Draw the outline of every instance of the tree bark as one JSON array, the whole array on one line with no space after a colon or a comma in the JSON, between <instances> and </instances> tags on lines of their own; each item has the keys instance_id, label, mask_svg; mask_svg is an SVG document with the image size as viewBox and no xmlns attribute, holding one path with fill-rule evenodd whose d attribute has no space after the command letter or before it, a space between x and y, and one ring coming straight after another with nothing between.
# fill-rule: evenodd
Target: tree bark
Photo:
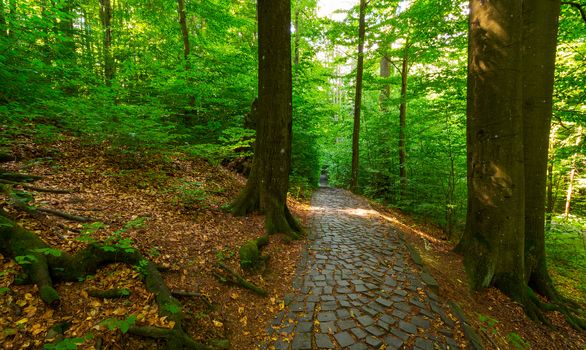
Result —
<instances>
[{"instance_id":1,"label":"tree bark","mask_svg":"<svg viewBox=\"0 0 586 350\"><path fill-rule=\"evenodd\" d=\"M492 1L470 0L470 16L468 86L467 152L468 164L468 208L465 232L460 246L463 250L465 266L473 288L480 289L493 285L518 300L524 298L524 196L522 86L520 73L522 69L522 38L521 34L522 12L522 0L498 0Z\"/></svg>"},{"instance_id":2,"label":"tree bark","mask_svg":"<svg viewBox=\"0 0 586 350\"><path fill-rule=\"evenodd\" d=\"M104 69L103 71L105 83L107 86L111 86L112 80L114 77L115 72L111 46L112 44L112 30L111 26L112 16L112 11L111 0L100 0L100 17L102 28L104 32L103 41L103 57Z\"/></svg>"},{"instance_id":3,"label":"tree bark","mask_svg":"<svg viewBox=\"0 0 586 350\"><path fill-rule=\"evenodd\" d=\"M568 188L566 198L565 209L564 214L566 221L569 217L570 213L571 202L573 193L575 177L576 173L576 164L577 154L575 153L572 158L572 162L570 174L569 173ZM576 146L580 146L581 140L582 129L583 128L579 127L578 132L578 137L576 142Z\"/></svg>"},{"instance_id":4,"label":"tree bark","mask_svg":"<svg viewBox=\"0 0 586 350\"><path fill-rule=\"evenodd\" d=\"M400 197L402 200L406 198L407 194L407 182L406 159L406 138L405 134L407 111L407 93L408 85L409 63L409 38L407 38L405 44L403 55L401 75L402 80L401 85L401 95L399 123L399 153L400 187Z\"/></svg>"},{"instance_id":5,"label":"tree bark","mask_svg":"<svg viewBox=\"0 0 586 350\"><path fill-rule=\"evenodd\" d=\"M548 291L553 289L552 283L547 270L545 252L545 218L547 175L547 168L552 110L552 100L554 79L558 21L561 6L559 0L550 0L532 1L524 0L523 5L523 50L522 54L523 66L522 74L523 78L523 131L524 153L525 203L525 281L538 293L549 296Z\"/></svg>"},{"instance_id":6,"label":"tree bark","mask_svg":"<svg viewBox=\"0 0 586 350\"><path fill-rule=\"evenodd\" d=\"M380 77L387 80L390 76L390 59L386 53L381 57L380 64ZM386 101L390 98L390 85L387 81L383 85L379 99L379 104L381 111L385 111L386 107L385 106Z\"/></svg>"},{"instance_id":7,"label":"tree bark","mask_svg":"<svg viewBox=\"0 0 586 350\"><path fill-rule=\"evenodd\" d=\"M181 36L183 39L183 58L185 61L185 71L188 75L191 70L191 63L190 59L191 51L191 46L189 42L189 31L187 27L187 21L185 13L185 0L177 0L177 11L179 15L179 24L181 28ZM189 96L189 102L188 102L190 109L187 114L192 114L195 107L195 97L191 93ZM189 126L192 122L190 117L186 115L185 119L185 123ZM188 85L194 84L191 78L187 78Z\"/></svg>"},{"instance_id":8,"label":"tree bark","mask_svg":"<svg viewBox=\"0 0 586 350\"><path fill-rule=\"evenodd\" d=\"M366 0L361 0L360 3L359 26L358 49L356 81L355 103L354 106L354 119L352 143L352 158L351 181L350 188L352 192L356 193L359 188L358 184L359 170L359 156L360 122L361 113L362 95L364 60L365 25Z\"/></svg>"},{"instance_id":9,"label":"tree bark","mask_svg":"<svg viewBox=\"0 0 586 350\"><path fill-rule=\"evenodd\" d=\"M233 206L234 215L244 215L257 210L264 213L267 233L286 233L296 238L300 228L288 209L286 202L291 164L292 106L292 76L290 31L291 13L290 0L259 0L257 4L259 41L259 67L258 84L259 88L258 105L257 135L252 170L246 186Z\"/></svg>"},{"instance_id":10,"label":"tree bark","mask_svg":"<svg viewBox=\"0 0 586 350\"><path fill-rule=\"evenodd\" d=\"M299 63L300 59L300 52L299 48L300 42L300 36L299 29L300 31L299 21L300 13L299 4L297 4L295 9L294 26L295 33L294 42L295 47L294 54L294 63L296 67Z\"/></svg>"},{"instance_id":11,"label":"tree bark","mask_svg":"<svg viewBox=\"0 0 586 350\"><path fill-rule=\"evenodd\" d=\"M4 6L3 1L0 0L0 37L4 37L8 35L7 28L7 24L4 13Z\"/></svg>"}]
</instances>

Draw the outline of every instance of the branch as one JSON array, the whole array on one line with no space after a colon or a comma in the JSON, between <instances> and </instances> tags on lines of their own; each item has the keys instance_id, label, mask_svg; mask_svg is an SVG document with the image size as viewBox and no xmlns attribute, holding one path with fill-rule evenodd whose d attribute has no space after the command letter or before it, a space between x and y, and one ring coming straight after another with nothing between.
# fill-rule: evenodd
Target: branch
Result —
<instances>
[{"instance_id":1,"label":"branch","mask_svg":"<svg viewBox=\"0 0 586 350\"><path fill-rule=\"evenodd\" d=\"M579 11L584 22L586 23L586 10L584 9L584 5L574 2L561 2L562 5L569 5L579 10Z\"/></svg>"},{"instance_id":2,"label":"branch","mask_svg":"<svg viewBox=\"0 0 586 350\"><path fill-rule=\"evenodd\" d=\"M268 294L266 291L248 281L221 262L216 265L222 270L226 272L226 275L222 275L218 273L213 272L214 275L223 282L229 282L238 285L242 286L242 287L250 290L261 296L267 296Z\"/></svg>"}]
</instances>

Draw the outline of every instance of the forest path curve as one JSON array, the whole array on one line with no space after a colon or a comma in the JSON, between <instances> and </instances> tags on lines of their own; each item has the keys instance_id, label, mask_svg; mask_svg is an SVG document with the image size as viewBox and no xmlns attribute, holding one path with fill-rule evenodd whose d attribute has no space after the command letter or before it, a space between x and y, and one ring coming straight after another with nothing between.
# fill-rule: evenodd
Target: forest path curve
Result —
<instances>
[{"instance_id":1,"label":"forest path curve","mask_svg":"<svg viewBox=\"0 0 586 350\"><path fill-rule=\"evenodd\" d=\"M279 313L267 330L273 339L262 348L287 350L332 349L457 349L462 345L454 339L462 339L461 330L448 315L446 304L422 281L420 268L413 263L399 228L370 206L367 201L344 190L328 188L323 185L313 196L307 255L302 262L294 285L296 294L285 297L288 306Z\"/></svg>"}]
</instances>

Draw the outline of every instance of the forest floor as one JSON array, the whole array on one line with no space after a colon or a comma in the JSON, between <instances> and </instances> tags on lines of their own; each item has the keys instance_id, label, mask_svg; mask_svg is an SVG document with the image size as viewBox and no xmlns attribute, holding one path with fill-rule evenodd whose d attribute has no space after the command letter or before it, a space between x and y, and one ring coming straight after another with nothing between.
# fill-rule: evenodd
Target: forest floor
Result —
<instances>
[{"instance_id":1,"label":"forest floor","mask_svg":"<svg viewBox=\"0 0 586 350\"><path fill-rule=\"evenodd\" d=\"M18 218L19 224L36 233L54 248L74 253L86 245L87 240L106 241L113 235L131 239L133 245L164 269L163 276L172 290L193 292L194 296L182 297L188 333L201 342L222 339L230 340L230 348L238 350L254 349L267 339L266 328L275 315L285 307L284 297L293 291L292 285L301 253L307 243L303 240L290 242L284 236L274 235L263 253L271 258L258 272L243 272L238 265L238 248L246 241L263 235L263 217L256 215L242 218L234 217L225 210L244 185L246 179L223 168L179 154L137 156L132 153L111 152L107 146L85 145L75 138L67 137L51 144L39 145L24 137L12 142L12 151L18 160L2 164L2 171L21 172L43 176L34 186L74 190L69 194L35 193L33 206L52 208L94 218L102 224L79 224L49 216L40 221L10 208L9 198L0 197L0 206ZM13 260L0 256L0 347L4 349L40 348L55 338L49 329L65 321L70 325L64 336L83 338L79 348L94 349L101 343L101 349L156 349L156 342L121 333L119 329L110 330L102 324L106 318L128 320L129 315L136 315L136 324L172 327L167 320L160 317L152 294L146 290L136 268L119 264L108 266L79 282L58 284L56 288L62 297L62 304L53 310L40 300L36 286L13 284L21 267ZM441 296L457 302L465 311L471 324L482 337L488 349L524 348L539 349L586 349L586 335L570 329L557 313L550 313L555 329L533 323L525 317L520 307L495 290L472 294L466 286L461 257L451 252L451 245L442 240L442 232L433 226L419 224L407 215L377 206L378 210L403 231L405 238L415 246L439 283ZM268 297L262 297L236 286L222 284L212 274L217 262L222 262L268 292ZM88 296L89 289L128 288L130 297L119 299L101 299ZM309 202L290 199L289 204L296 216L306 225L310 214Z\"/></svg>"}]
</instances>

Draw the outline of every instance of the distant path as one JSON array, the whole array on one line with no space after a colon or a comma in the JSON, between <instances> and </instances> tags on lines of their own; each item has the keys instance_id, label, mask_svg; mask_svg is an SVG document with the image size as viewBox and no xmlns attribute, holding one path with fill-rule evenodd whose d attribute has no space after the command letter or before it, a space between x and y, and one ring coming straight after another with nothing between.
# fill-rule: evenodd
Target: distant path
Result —
<instances>
[{"instance_id":1,"label":"distant path","mask_svg":"<svg viewBox=\"0 0 586 350\"><path fill-rule=\"evenodd\" d=\"M269 348L298 350L313 349L380 349L383 344L390 349L457 349L454 323L448 318L438 297L422 282L419 269L412 263L408 251L399 236L398 229L370 207L366 201L346 191L321 187L315 194L312 201L313 214L310 230L309 254L306 261L300 269L296 282L297 294L287 298L290 303L278 316L269 328L275 340L264 346Z\"/></svg>"}]
</instances>

